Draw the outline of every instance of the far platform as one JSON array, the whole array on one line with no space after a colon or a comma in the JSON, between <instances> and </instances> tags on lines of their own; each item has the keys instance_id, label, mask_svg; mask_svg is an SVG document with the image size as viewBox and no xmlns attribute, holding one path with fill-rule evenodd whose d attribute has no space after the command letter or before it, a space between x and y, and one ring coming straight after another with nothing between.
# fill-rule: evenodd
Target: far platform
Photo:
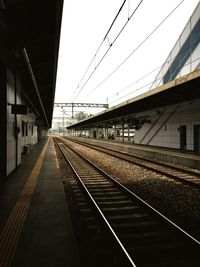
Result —
<instances>
[{"instance_id":1,"label":"far platform","mask_svg":"<svg viewBox=\"0 0 200 267\"><path fill-rule=\"evenodd\" d=\"M176 149L160 147L135 144L128 141L123 142L119 140L94 139L85 137L70 136L70 138L74 138L78 140L78 139L91 144L98 144L99 146L106 147L112 149L130 154L139 156L143 158L151 159L163 162L168 163L179 165L183 167L200 170L200 156L195 153L188 151L183 151Z\"/></svg>"}]
</instances>

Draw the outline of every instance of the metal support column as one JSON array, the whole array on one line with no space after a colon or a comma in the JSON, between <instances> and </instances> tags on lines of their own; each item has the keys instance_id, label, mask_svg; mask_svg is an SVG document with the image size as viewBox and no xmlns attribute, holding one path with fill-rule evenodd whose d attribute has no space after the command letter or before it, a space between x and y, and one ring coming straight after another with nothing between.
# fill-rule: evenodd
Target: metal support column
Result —
<instances>
[{"instance_id":1,"label":"metal support column","mask_svg":"<svg viewBox=\"0 0 200 267\"><path fill-rule=\"evenodd\" d=\"M18 164L18 130L17 132L18 127L17 118L17 114L14 115L15 119L14 125L15 141L15 168L17 168ZM13 76L14 76L14 82L15 86L14 91L14 103L16 106L17 102L17 80L16 69L15 72Z\"/></svg>"},{"instance_id":2,"label":"metal support column","mask_svg":"<svg viewBox=\"0 0 200 267\"><path fill-rule=\"evenodd\" d=\"M7 81L6 66L4 66L0 61L0 74L1 72L0 79L0 105L1 109L0 116L0 145L1 143L0 148L0 179L1 181L4 180L7 174L7 166L6 168L7 162Z\"/></svg>"},{"instance_id":3,"label":"metal support column","mask_svg":"<svg viewBox=\"0 0 200 267\"><path fill-rule=\"evenodd\" d=\"M122 141L124 144L124 120L122 120Z\"/></svg>"},{"instance_id":4,"label":"metal support column","mask_svg":"<svg viewBox=\"0 0 200 267\"><path fill-rule=\"evenodd\" d=\"M74 103L72 103L72 120L74 117Z\"/></svg>"},{"instance_id":5,"label":"metal support column","mask_svg":"<svg viewBox=\"0 0 200 267\"><path fill-rule=\"evenodd\" d=\"M128 123L128 141L130 141L130 128Z\"/></svg>"}]
</instances>

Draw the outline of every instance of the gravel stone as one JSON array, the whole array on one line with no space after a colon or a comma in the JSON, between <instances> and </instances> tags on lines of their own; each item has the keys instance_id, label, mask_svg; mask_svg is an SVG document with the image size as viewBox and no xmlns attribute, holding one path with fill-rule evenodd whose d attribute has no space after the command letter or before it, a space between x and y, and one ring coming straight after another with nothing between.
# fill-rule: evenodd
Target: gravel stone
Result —
<instances>
[{"instance_id":1,"label":"gravel stone","mask_svg":"<svg viewBox=\"0 0 200 267\"><path fill-rule=\"evenodd\" d=\"M81 146L83 145L73 144L73 147L79 152L101 168L110 175L144 200L164 215L195 237L200 240L200 232L199 228L200 222L200 189L195 189L190 186L163 175L154 172L125 161L121 160L109 155L105 155L105 153L99 152L87 147Z\"/></svg>"}]
</instances>

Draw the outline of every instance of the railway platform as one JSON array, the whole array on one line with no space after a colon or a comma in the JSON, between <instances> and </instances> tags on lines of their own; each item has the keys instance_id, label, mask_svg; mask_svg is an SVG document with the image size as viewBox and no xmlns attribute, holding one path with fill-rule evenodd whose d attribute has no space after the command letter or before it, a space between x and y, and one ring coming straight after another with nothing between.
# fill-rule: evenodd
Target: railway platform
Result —
<instances>
[{"instance_id":1,"label":"railway platform","mask_svg":"<svg viewBox=\"0 0 200 267\"><path fill-rule=\"evenodd\" d=\"M50 267L57 266L65 266L76 267L80 266L79 259L79 255L74 234L69 210L56 157L55 150L52 138L48 138L37 144L31 154L24 155L21 166L11 175L7 181L1 184L0 191L0 207L1 211L0 224L0 267L11 266L17 267L20 266L28 267L35 266L46 266Z\"/></svg>"},{"instance_id":2,"label":"railway platform","mask_svg":"<svg viewBox=\"0 0 200 267\"><path fill-rule=\"evenodd\" d=\"M180 151L182 150L168 148L151 146L141 145L136 144L128 142L122 143L122 141L118 140L107 140L95 139L83 137L77 137L70 136L70 138L74 138L91 144L95 144L104 147L131 154L142 157L143 158L164 162L167 164L173 164L192 169L196 169L200 170L200 155L197 154L193 152L187 151Z\"/></svg>"}]
</instances>

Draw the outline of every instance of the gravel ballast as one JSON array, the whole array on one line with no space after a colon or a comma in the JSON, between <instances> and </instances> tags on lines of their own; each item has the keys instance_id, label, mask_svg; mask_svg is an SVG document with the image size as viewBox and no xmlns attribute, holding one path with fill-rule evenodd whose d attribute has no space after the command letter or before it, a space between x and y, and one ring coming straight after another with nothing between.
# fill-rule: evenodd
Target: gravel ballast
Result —
<instances>
[{"instance_id":1,"label":"gravel ballast","mask_svg":"<svg viewBox=\"0 0 200 267\"><path fill-rule=\"evenodd\" d=\"M116 158L94 150L77 144L73 144L73 147L79 152L97 165L114 178L155 208L164 215L195 237L195 238L200 240L200 234L199 230L200 220L200 189L195 189L189 185L187 185L163 175L157 174L154 172L125 161Z\"/></svg>"}]
</instances>

